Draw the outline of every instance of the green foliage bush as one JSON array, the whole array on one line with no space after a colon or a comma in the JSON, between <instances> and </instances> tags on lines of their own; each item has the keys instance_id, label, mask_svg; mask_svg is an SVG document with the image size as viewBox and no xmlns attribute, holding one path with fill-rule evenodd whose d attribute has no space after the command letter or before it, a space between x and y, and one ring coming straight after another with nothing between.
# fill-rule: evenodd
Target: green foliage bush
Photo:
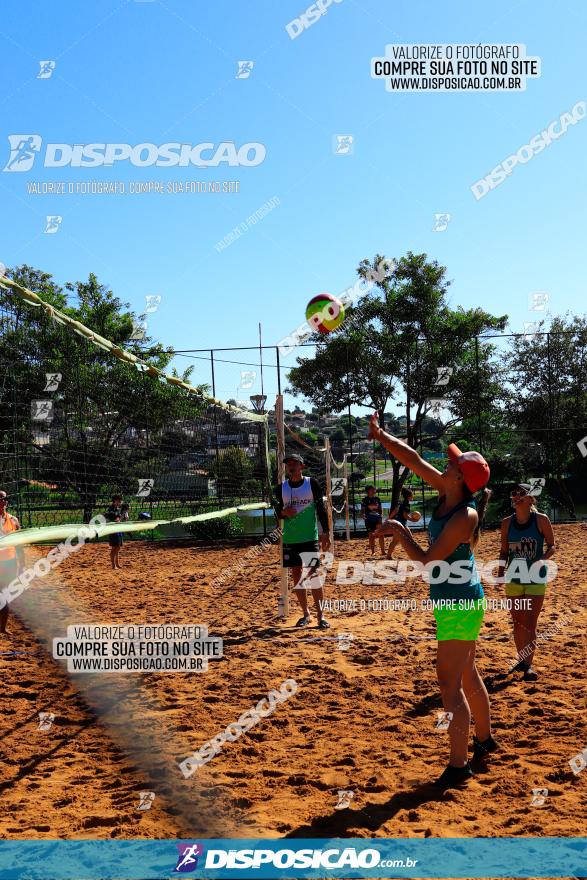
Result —
<instances>
[{"instance_id":1,"label":"green foliage bush","mask_svg":"<svg viewBox=\"0 0 587 880\"><path fill-rule=\"evenodd\" d=\"M208 540L213 541L243 536L244 532L243 524L239 516L233 514L226 517L200 522L196 522L185 525L190 534L199 540Z\"/></svg>"}]
</instances>

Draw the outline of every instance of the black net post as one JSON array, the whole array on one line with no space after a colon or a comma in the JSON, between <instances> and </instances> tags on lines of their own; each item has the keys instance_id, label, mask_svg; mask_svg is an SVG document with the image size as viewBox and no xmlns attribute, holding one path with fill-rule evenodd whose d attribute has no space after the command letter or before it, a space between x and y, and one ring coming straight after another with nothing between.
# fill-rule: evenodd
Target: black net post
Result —
<instances>
[{"instance_id":1,"label":"black net post","mask_svg":"<svg viewBox=\"0 0 587 880\"><path fill-rule=\"evenodd\" d=\"M551 349L550 340L550 334L548 331L547 336L547 359L548 381L548 414L547 425L548 447L548 457L547 455L548 469L547 478L551 480L555 475L554 457L555 453L553 445L553 408L552 369ZM557 510L556 504L553 504L553 521L556 522Z\"/></svg>"},{"instance_id":2,"label":"black net post","mask_svg":"<svg viewBox=\"0 0 587 880\"><path fill-rule=\"evenodd\" d=\"M20 443L17 419L16 382L16 378L13 364L6 365L6 377L10 383L11 389L12 429L12 452L7 454L7 462L14 461L14 482L16 498L16 504L17 516L21 525L24 525L24 509L21 492L21 467L19 449ZM31 525L30 509L28 515L28 525Z\"/></svg>"},{"instance_id":3,"label":"black net post","mask_svg":"<svg viewBox=\"0 0 587 880\"><path fill-rule=\"evenodd\" d=\"M347 344L346 350L347 372L347 402L348 424L349 446L350 470L351 490L351 494L353 513L353 530L356 534L357 529L356 520L355 480L354 479L353 448L351 413L350 386L350 368L349 349Z\"/></svg>"},{"instance_id":4,"label":"black net post","mask_svg":"<svg viewBox=\"0 0 587 880\"><path fill-rule=\"evenodd\" d=\"M142 372L142 379L144 403L144 419L145 441L145 453L147 465L147 479L152 480L154 476L151 458L151 442L150 419L149 403L148 384L151 380L146 371ZM149 516L153 519L153 492L151 488L149 495ZM148 532L150 540L154 539L153 531ZM153 482L153 488L157 488Z\"/></svg>"},{"instance_id":5,"label":"black net post","mask_svg":"<svg viewBox=\"0 0 587 880\"><path fill-rule=\"evenodd\" d=\"M216 491L218 500L222 497L223 489L223 482L220 473L220 459L218 435L218 422L216 405L213 409L214 440L216 469ZM212 394L215 399L216 396L215 372L214 361L214 350L210 349L210 359L212 386Z\"/></svg>"},{"instance_id":6,"label":"black net post","mask_svg":"<svg viewBox=\"0 0 587 880\"><path fill-rule=\"evenodd\" d=\"M481 410L481 391L480 376L479 353L479 340L478 336L475 336L475 359L476 381L477 420L479 451L483 455L483 436Z\"/></svg>"},{"instance_id":7,"label":"black net post","mask_svg":"<svg viewBox=\"0 0 587 880\"><path fill-rule=\"evenodd\" d=\"M77 394L77 420L83 469L83 521L88 523L91 518L94 504L96 499L94 497L90 498L89 490L86 433L83 420L84 406L80 373L80 367L79 348L76 344L75 370ZM65 407L68 405L64 402Z\"/></svg>"}]
</instances>

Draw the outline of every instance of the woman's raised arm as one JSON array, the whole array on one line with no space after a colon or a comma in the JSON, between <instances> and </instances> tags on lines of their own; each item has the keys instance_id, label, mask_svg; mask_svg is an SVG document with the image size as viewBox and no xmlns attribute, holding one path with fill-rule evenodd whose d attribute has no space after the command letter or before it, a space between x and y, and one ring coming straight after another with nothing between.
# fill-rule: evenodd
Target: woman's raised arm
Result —
<instances>
[{"instance_id":1,"label":"woman's raised arm","mask_svg":"<svg viewBox=\"0 0 587 880\"><path fill-rule=\"evenodd\" d=\"M441 472L427 462L410 446L402 440L394 437L383 430L379 425L378 414L374 413L370 420L368 438L379 442L396 458L411 471L419 476L426 482L440 492L443 492L443 482Z\"/></svg>"}]
</instances>

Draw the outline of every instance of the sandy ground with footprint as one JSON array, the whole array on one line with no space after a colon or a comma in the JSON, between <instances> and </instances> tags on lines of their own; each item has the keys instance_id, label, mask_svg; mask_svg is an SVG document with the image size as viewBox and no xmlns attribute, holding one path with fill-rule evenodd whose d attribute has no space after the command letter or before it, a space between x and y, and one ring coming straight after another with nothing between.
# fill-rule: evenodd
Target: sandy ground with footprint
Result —
<instances>
[{"instance_id":1,"label":"sandy ground with footprint","mask_svg":"<svg viewBox=\"0 0 587 880\"><path fill-rule=\"evenodd\" d=\"M574 775L568 760L586 747L585 648L587 575L584 566L587 526L557 526L559 576L548 592L540 627L554 624L564 614L572 618L552 639L541 644L536 659L540 680L529 684L506 672L514 654L507 611L487 612L478 647L478 665L490 690L499 753L464 789L436 794L427 784L446 764L447 734L434 730L440 703L434 670L435 646L432 613L360 611L329 614L332 630L294 629L299 610L293 605L286 625L275 620L279 573L277 548L271 546L260 559L247 558L248 547L194 548L128 543L122 551L123 571L112 573L105 545L89 545L16 601L10 636L0 642L3 691L0 797L1 838L113 838L258 836L373 837L575 836L583 834L587 773ZM64 634L65 619L79 623L202 623L224 640L224 659L212 662L208 672L113 676L68 676L44 648L48 637ZM185 781L176 763L222 730L286 678L296 679L299 692ZM335 599L426 598L426 586L419 580L392 586L337 585L329 573L326 594ZM337 558L367 560L366 541L337 542ZM498 555L498 533L485 533L477 555L486 560ZM227 587L212 587L215 576L240 561L244 566ZM340 788L354 793L349 810L334 810ZM544 807L530 807L532 788L549 788ZM156 792L151 810L137 811L140 790ZM38 712L55 713L51 731L39 731ZM345 631L355 636L348 650L341 650L337 636ZM485 589L489 597L502 597L500 586Z\"/></svg>"}]
</instances>

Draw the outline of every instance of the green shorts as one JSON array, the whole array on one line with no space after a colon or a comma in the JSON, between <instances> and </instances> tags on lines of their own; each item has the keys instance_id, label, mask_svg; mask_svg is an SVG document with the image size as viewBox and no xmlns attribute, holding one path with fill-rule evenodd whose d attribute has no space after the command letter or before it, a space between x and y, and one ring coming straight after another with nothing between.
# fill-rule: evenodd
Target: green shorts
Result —
<instances>
[{"instance_id":1,"label":"green shorts","mask_svg":"<svg viewBox=\"0 0 587 880\"><path fill-rule=\"evenodd\" d=\"M505 586L505 593L507 597L538 596L544 596L546 591L546 584L527 584L507 583Z\"/></svg>"},{"instance_id":2,"label":"green shorts","mask_svg":"<svg viewBox=\"0 0 587 880\"><path fill-rule=\"evenodd\" d=\"M470 609L444 609L436 608L433 613L437 624L437 641L443 641L452 640L473 641L477 640L484 616L483 600L479 600L481 607Z\"/></svg>"}]
</instances>

